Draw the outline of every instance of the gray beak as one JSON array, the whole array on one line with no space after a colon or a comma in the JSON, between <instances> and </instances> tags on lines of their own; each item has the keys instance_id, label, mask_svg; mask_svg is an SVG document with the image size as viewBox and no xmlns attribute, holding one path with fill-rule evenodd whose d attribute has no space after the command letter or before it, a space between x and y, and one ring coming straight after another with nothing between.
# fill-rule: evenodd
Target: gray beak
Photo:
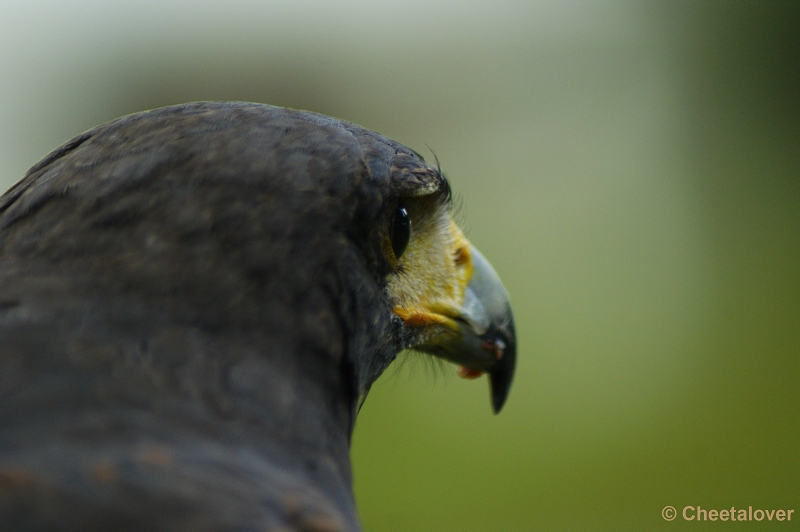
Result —
<instances>
[{"instance_id":1,"label":"gray beak","mask_svg":"<svg viewBox=\"0 0 800 532\"><path fill-rule=\"evenodd\" d=\"M469 369L488 373L489 377L492 407L495 413L499 413L503 406L509 393L515 368L516 354L516 341L514 319L508 295L497 274L489 263L473 245L471 251L473 266L473 274L467 286L460 317L458 318L460 338L446 346L437 354Z\"/></svg>"}]
</instances>

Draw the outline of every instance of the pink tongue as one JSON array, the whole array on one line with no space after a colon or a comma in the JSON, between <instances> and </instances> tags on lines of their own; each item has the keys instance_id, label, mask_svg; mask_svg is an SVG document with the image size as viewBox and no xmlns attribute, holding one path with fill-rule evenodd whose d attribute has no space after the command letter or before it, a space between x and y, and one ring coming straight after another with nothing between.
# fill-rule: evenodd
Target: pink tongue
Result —
<instances>
[{"instance_id":1,"label":"pink tongue","mask_svg":"<svg viewBox=\"0 0 800 532\"><path fill-rule=\"evenodd\" d=\"M463 366L459 366L457 372L460 377L465 379L472 380L476 379L483 375L483 371L471 369Z\"/></svg>"}]
</instances>

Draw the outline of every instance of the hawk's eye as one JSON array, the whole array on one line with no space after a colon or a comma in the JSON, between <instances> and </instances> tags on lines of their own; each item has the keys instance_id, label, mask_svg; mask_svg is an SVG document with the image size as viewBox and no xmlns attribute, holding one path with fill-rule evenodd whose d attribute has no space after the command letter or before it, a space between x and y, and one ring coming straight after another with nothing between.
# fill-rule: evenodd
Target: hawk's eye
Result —
<instances>
[{"instance_id":1,"label":"hawk's eye","mask_svg":"<svg viewBox=\"0 0 800 532\"><path fill-rule=\"evenodd\" d=\"M400 258L406 249L410 239L411 231L411 221L407 209L401 205L397 208L392 220L390 231L391 244L396 260Z\"/></svg>"}]
</instances>

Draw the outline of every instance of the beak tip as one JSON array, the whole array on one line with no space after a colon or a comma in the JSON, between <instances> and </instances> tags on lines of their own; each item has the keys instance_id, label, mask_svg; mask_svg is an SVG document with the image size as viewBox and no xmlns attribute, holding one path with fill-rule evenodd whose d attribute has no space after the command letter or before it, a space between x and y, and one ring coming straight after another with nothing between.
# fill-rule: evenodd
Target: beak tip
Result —
<instances>
[{"instance_id":1,"label":"beak tip","mask_svg":"<svg viewBox=\"0 0 800 532\"><path fill-rule=\"evenodd\" d=\"M502 399L498 400L495 396L495 398L493 398L493 412L496 416L497 415L499 414L506 399Z\"/></svg>"},{"instance_id":2,"label":"beak tip","mask_svg":"<svg viewBox=\"0 0 800 532\"><path fill-rule=\"evenodd\" d=\"M499 414L503 407L509 394L513 372L500 370L489 373L491 400L493 411L495 414Z\"/></svg>"},{"instance_id":3,"label":"beak tip","mask_svg":"<svg viewBox=\"0 0 800 532\"><path fill-rule=\"evenodd\" d=\"M512 323L510 334L506 337L509 341L508 347L504 353L503 357L496 366L488 371L489 375L490 389L492 407L495 414L499 414L504 405L509 394L514 375L516 358L516 341L513 330L513 325Z\"/></svg>"}]
</instances>

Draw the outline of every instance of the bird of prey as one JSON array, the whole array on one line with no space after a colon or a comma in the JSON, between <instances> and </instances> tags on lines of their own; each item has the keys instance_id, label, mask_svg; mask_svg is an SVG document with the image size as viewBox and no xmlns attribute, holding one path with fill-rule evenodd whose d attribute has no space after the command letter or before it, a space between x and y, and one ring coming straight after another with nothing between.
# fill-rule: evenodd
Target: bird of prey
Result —
<instances>
[{"instance_id":1,"label":"bird of prey","mask_svg":"<svg viewBox=\"0 0 800 532\"><path fill-rule=\"evenodd\" d=\"M205 102L168 107L123 117L82 134L46 156L0 199L0 531L360 531L352 490L349 444L357 412L372 384L403 349L415 349L456 363L464 377L488 374L492 407L499 412L509 391L515 364L515 329L508 297L495 272L450 218L450 187L438 168L407 147L353 124L318 114L258 104Z\"/></svg>"}]
</instances>

